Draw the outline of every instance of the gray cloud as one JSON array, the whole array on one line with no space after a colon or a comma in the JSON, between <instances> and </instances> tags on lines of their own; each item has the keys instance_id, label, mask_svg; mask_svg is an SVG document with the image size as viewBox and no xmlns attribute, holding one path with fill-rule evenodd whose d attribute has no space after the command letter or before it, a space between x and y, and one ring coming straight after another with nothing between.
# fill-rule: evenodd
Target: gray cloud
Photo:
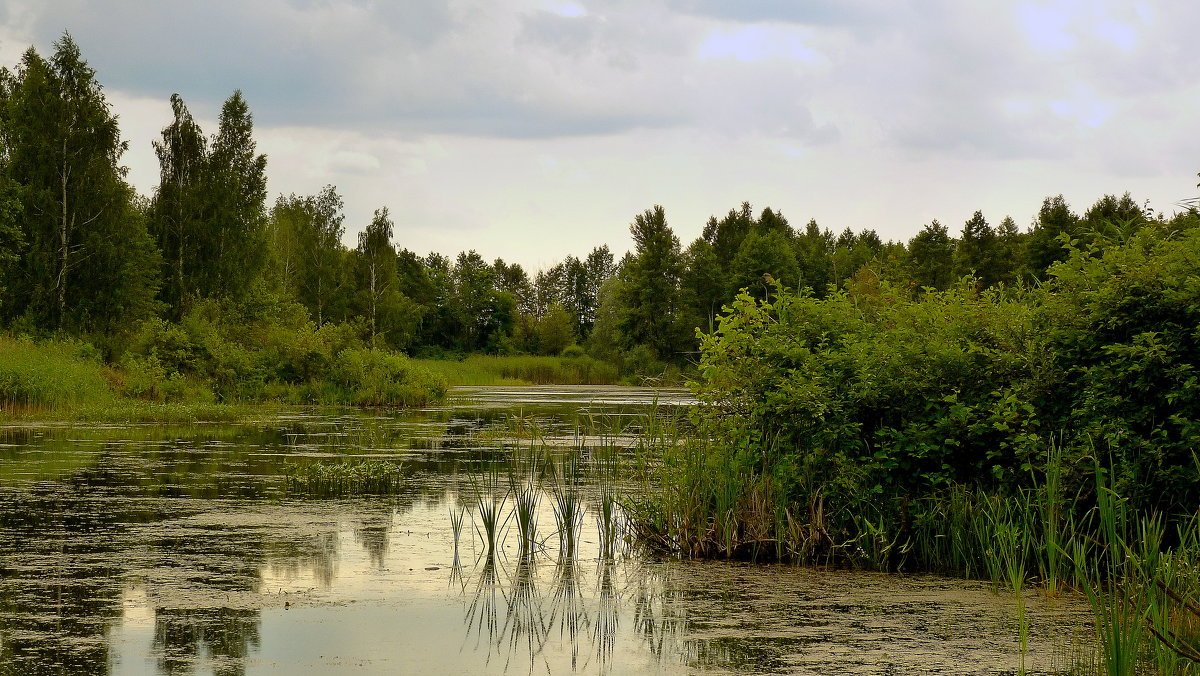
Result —
<instances>
[{"instance_id":1,"label":"gray cloud","mask_svg":"<svg viewBox=\"0 0 1200 676\"><path fill-rule=\"evenodd\" d=\"M961 160L1008 167L1023 163L1142 175L1178 172L1197 156L1190 122L1200 104L1200 60L1192 58L1193 30L1200 21L1200 7L1152 1L1136 5L1085 2L967 3L945 0L887 3L853 1L585 0L412 0L374 3L356 0L163 1L9 0L2 15L11 35L18 23L44 49L65 29L71 31L108 89L164 101L177 90L194 109L213 111L234 88L242 88L260 126L349 130L368 138L456 137L521 141L632 137L646 142L627 145L654 155L656 135L717 143L727 155L749 147L786 148L787 157L807 157L804 151L836 153L847 168L855 163L950 163ZM327 164L338 172L371 172L371 158L350 153ZM704 157L713 172L726 171L728 157Z\"/></svg>"}]
</instances>

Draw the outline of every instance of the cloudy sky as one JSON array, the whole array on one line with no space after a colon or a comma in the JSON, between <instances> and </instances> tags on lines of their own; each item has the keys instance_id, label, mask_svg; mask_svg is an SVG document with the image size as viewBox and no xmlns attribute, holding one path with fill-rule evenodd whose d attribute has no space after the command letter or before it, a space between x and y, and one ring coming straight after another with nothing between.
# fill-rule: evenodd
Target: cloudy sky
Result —
<instances>
[{"instance_id":1,"label":"cloudy sky","mask_svg":"<svg viewBox=\"0 0 1200 676\"><path fill-rule=\"evenodd\" d=\"M208 0L0 0L0 62L11 67L30 44L45 54L62 31L70 31L103 84L131 147L124 160L139 191L150 195L158 180L151 142L170 120L169 95L179 93L208 133L214 132L221 101L241 88L255 117L259 151L267 153L271 194L311 194L332 183L345 198L348 245L380 206L390 207L400 246L452 255L468 247L536 269L607 242L618 255L630 247L628 225L636 214L659 203L686 247L708 218L745 202L780 209L796 227L813 218L829 229L874 227L885 239L906 239L935 217L956 232L976 208L995 224L1008 214L1027 227L1044 196L1062 193L1078 212L1104 194L1129 192L1169 215L1179 200L1195 196L1200 160L1200 59L1194 58L1200 2L1091 0L1012 2L823 0Z\"/></svg>"}]
</instances>

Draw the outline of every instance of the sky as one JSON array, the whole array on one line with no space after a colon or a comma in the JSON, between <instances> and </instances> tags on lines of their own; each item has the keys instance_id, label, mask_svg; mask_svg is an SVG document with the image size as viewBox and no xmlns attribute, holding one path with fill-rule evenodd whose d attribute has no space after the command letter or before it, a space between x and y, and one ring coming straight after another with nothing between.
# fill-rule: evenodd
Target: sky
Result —
<instances>
[{"instance_id":1,"label":"sky","mask_svg":"<svg viewBox=\"0 0 1200 676\"><path fill-rule=\"evenodd\" d=\"M1080 213L1103 195L1125 193L1169 215L1198 193L1200 65L1194 51L1200 3L1154 1L630 0L156 0L0 0L0 64L13 67L30 45L45 55L67 30L97 73L130 148L122 159L137 190L148 197L158 185L158 167L152 144L171 119L169 96L179 93L207 134L215 133L221 103L240 88L254 116L258 152L266 153L270 195L313 194L332 184L344 198L348 247L380 207L389 207L398 247L450 255L470 249L536 270L607 243L618 257L633 245L628 227L638 213L660 204L684 247L699 235L706 221L746 202L780 211L798 228L812 219L832 230L873 228L885 239L906 240L935 218L956 233L976 209L994 225L1007 215L1028 228L1044 197L1060 194Z\"/></svg>"}]
</instances>

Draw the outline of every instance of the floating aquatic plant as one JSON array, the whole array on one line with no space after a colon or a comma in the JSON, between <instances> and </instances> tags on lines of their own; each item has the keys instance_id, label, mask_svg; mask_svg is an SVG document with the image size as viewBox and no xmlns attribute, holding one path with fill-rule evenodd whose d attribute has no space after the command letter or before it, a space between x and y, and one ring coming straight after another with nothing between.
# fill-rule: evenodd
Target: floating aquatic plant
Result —
<instances>
[{"instance_id":1,"label":"floating aquatic plant","mask_svg":"<svg viewBox=\"0 0 1200 676\"><path fill-rule=\"evenodd\" d=\"M286 477L286 490L288 494L309 497L346 497L360 495L396 494L404 485L403 463L385 460L349 460L335 463L320 462L289 467Z\"/></svg>"}]
</instances>

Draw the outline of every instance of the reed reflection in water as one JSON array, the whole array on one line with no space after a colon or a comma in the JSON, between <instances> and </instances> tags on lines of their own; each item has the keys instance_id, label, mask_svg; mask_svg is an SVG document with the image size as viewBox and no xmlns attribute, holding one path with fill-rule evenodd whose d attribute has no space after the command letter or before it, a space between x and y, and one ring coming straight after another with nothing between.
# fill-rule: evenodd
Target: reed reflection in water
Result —
<instances>
[{"instance_id":1,"label":"reed reflection in water","mask_svg":"<svg viewBox=\"0 0 1200 676\"><path fill-rule=\"evenodd\" d=\"M569 665L572 671L607 673L611 668L621 626L621 607L629 603L638 637L657 659L679 655L687 624L669 601L662 579L654 570L630 559L597 558L593 572L579 558L562 553L555 557L524 551L510 561L483 555L467 566L457 566L450 571L450 584L462 590L464 605L464 650L486 651L488 664L502 660L505 671L526 664L530 670L542 664L547 669Z\"/></svg>"}]
</instances>

